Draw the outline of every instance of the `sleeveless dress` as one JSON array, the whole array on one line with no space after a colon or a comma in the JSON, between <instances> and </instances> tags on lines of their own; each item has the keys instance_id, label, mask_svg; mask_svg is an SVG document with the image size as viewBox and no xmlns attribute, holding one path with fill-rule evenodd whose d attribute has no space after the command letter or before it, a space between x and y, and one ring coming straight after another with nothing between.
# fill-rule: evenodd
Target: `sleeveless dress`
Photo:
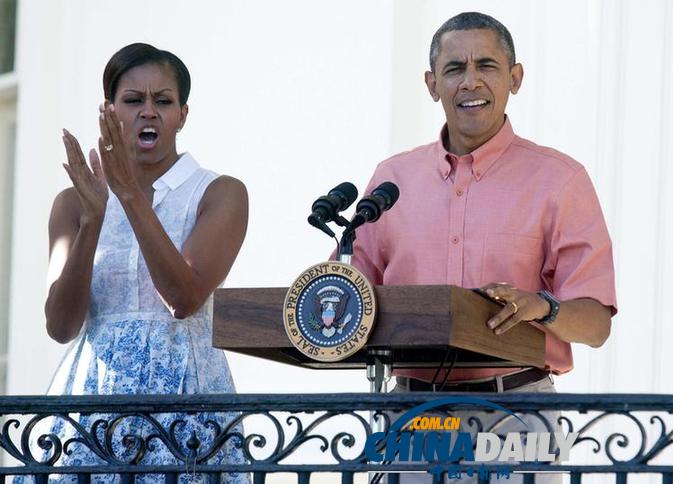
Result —
<instances>
[{"instance_id":1,"label":"sleeveless dress","mask_svg":"<svg viewBox=\"0 0 673 484\"><path fill-rule=\"evenodd\" d=\"M90 308L82 331L59 367L48 391L50 395L230 393L235 391L224 352L211 347L213 300L212 294L196 313L182 320L174 319L162 302L153 284L145 261L127 217L117 197L110 192L103 225L94 259ZM154 185L153 209L176 248L180 250L195 225L198 205L208 185L218 176L202 167L186 152ZM234 414L166 415L154 415L167 431L175 418L184 420L187 424L177 427L176 434L186 454L190 455L185 444L194 431L206 447L215 434L205 422L212 418L223 428L235 418ZM135 416L122 423L116 431L113 446L115 457L132 455L123 445L121 437L125 432L147 436L155 430ZM74 443L72 455L61 457L60 465L91 465L101 461L89 450ZM223 449L207 463L244 463L245 459L234 438L229 440ZM179 463L164 445L155 445L140 462L144 464L175 464ZM62 439L76 436L71 425L57 419L52 425L52 431ZM227 483L242 484L249 482L246 474L226 474L223 478ZM81 416L78 421L89 430L97 416ZM91 476L93 481L118 481L118 475ZM163 481L163 476L138 476L137 481ZM186 475L189 481L200 480L201 475ZM242 428L238 424L235 429L242 433Z\"/></svg>"}]
</instances>

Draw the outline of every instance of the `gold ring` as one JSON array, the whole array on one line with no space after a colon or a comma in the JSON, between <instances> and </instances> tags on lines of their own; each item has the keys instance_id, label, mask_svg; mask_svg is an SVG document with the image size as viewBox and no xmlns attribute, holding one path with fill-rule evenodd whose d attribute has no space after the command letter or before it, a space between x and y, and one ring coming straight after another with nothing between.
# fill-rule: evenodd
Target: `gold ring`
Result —
<instances>
[{"instance_id":1,"label":"gold ring","mask_svg":"<svg viewBox=\"0 0 673 484\"><path fill-rule=\"evenodd\" d=\"M108 144L110 145L105 145L104 148L107 152L112 151L114 147L112 144Z\"/></svg>"},{"instance_id":2,"label":"gold ring","mask_svg":"<svg viewBox=\"0 0 673 484\"><path fill-rule=\"evenodd\" d=\"M514 309L513 313L516 314L518 311L518 306L514 301L510 301L512 302L508 303L512 305Z\"/></svg>"}]
</instances>

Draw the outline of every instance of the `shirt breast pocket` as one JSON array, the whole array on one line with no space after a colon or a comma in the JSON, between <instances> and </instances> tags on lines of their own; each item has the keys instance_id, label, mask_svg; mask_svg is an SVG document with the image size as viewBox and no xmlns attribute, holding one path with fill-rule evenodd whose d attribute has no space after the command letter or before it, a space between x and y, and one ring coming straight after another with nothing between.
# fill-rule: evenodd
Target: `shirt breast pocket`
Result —
<instances>
[{"instance_id":1,"label":"shirt breast pocket","mask_svg":"<svg viewBox=\"0 0 673 484\"><path fill-rule=\"evenodd\" d=\"M485 235L483 249L481 278L482 284L502 282L510 283L519 288L530 291L535 291L541 289L541 272L544 260L544 239L524 234L502 233L490 233Z\"/></svg>"}]
</instances>

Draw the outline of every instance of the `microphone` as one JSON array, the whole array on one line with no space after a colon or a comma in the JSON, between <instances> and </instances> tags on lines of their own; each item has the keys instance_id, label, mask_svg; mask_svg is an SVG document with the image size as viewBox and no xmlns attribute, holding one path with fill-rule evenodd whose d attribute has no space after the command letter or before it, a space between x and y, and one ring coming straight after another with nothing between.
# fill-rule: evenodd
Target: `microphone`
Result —
<instances>
[{"instance_id":1,"label":"microphone","mask_svg":"<svg viewBox=\"0 0 673 484\"><path fill-rule=\"evenodd\" d=\"M379 219L383 212L389 210L396 202L399 196L399 189L393 182L384 182L372 191L371 195L363 197L358 203L356 207L356 214L349 226L348 231L352 231L365 223L375 222Z\"/></svg>"},{"instance_id":2,"label":"microphone","mask_svg":"<svg viewBox=\"0 0 673 484\"><path fill-rule=\"evenodd\" d=\"M327 196L322 196L315 201L312 206L312 213L308 218L308 222L315 227L318 228L332 237L336 236L326 225L326 223L336 220L340 222L338 213L346 209L357 199L358 193L357 189L351 182L343 182L328 192Z\"/></svg>"}]
</instances>

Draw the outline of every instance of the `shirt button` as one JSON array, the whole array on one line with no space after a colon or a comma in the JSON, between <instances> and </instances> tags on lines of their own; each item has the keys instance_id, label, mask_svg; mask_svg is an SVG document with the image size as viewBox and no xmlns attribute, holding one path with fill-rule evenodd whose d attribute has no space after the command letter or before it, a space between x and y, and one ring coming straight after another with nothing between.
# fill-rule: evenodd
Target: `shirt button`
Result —
<instances>
[{"instance_id":1,"label":"shirt button","mask_svg":"<svg viewBox=\"0 0 673 484\"><path fill-rule=\"evenodd\" d=\"M460 240L459 237L455 236L454 235L451 239L451 242L454 244L458 244Z\"/></svg>"},{"instance_id":2,"label":"shirt button","mask_svg":"<svg viewBox=\"0 0 673 484\"><path fill-rule=\"evenodd\" d=\"M459 188L456 192L457 196L462 196L464 192L463 191L463 190Z\"/></svg>"}]
</instances>

